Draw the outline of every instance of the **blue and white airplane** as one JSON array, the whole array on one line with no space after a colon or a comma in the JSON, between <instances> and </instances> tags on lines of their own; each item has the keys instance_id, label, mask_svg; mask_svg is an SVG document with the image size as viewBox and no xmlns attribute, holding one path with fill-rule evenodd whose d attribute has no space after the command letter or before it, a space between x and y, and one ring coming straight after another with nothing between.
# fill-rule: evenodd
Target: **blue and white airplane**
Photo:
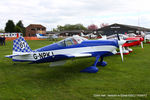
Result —
<instances>
[{"instance_id":1,"label":"blue and white airplane","mask_svg":"<svg viewBox=\"0 0 150 100\"><path fill-rule=\"evenodd\" d=\"M44 34L37 33L37 35L36 33L37 38L41 39L45 39L49 38L49 36Z\"/></svg>"},{"instance_id":2,"label":"blue and white airplane","mask_svg":"<svg viewBox=\"0 0 150 100\"><path fill-rule=\"evenodd\" d=\"M56 64L60 61L64 61L64 60L72 58L87 57L96 57L95 63L92 66L88 67L81 71L81 72L96 73L98 70L99 69L95 66L105 66L108 64L102 60L105 56L109 56L117 53L115 49L119 47L121 53L122 53L122 45L127 41L121 40L88 40L85 38L78 36L74 36L65 39L53 44L40 48L35 50L31 50L31 49L23 37L19 37L19 38L13 41L13 53L12 55L8 55L5 57L12 58L13 61L26 62L37 63L41 63L52 62ZM123 62L123 54L121 54L122 59ZM100 58L100 62L99 60Z\"/></svg>"}]
</instances>

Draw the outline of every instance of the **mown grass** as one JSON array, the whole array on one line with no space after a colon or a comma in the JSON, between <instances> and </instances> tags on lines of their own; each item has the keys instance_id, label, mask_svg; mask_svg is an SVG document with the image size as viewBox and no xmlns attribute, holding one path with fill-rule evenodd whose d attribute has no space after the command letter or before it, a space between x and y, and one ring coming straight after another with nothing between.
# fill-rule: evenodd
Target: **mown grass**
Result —
<instances>
[{"instance_id":1,"label":"mown grass","mask_svg":"<svg viewBox=\"0 0 150 100\"><path fill-rule=\"evenodd\" d=\"M149 100L150 98L150 52L150 44L145 44L143 49L139 46L133 48L134 51L131 54L124 56L124 60L123 64L119 55L107 57L103 59L109 63L106 67L99 67L99 72L94 74L88 73L80 73L80 69L81 70L92 65L95 59L96 58L88 58L72 60L69 60L65 65L56 67L49 67L49 63L39 64L18 63L14 65L11 59L5 58L4 56L12 53L12 41L8 41L5 46L0 46L0 100L104 100L102 99L111 100ZM53 43L47 40L37 41L27 41L32 49L34 49ZM135 94L133 95L141 94L145 94L148 96L141 97L137 96L133 97L120 97L122 96L114 97L108 97L112 94L116 95L125 94ZM100 95L107 95L104 97L98 95Z\"/></svg>"}]
</instances>

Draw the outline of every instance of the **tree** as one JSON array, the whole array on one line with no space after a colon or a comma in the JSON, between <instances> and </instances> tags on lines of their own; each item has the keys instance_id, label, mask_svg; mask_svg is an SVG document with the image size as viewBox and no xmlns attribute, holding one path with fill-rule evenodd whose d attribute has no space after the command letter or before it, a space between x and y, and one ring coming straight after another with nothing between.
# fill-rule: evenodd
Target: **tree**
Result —
<instances>
[{"instance_id":1,"label":"tree","mask_svg":"<svg viewBox=\"0 0 150 100\"><path fill-rule=\"evenodd\" d=\"M0 29L0 33L4 33L5 31L2 29Z\"/></svg>"},{"instance_id":2,"label":"tree","mask_svg":"<svg viewBox=\"0 0 150 100\"><path fill-rule=\"evenodd\" d=\"M88 30L92 30L93 31L98 29L98 26L94 24L92 24L88 26Z\"/></svg>"},{"instance_id":3,"label":"tree","mask_svg":"<svg viewBox=\"0 0 150 100\"><path fill-rule=\"evenodd\" d=\"M52 32L53 30L53 32L57 32L57 29L53 28Z\"/></svg>"},{"instance_id":4,"label":"tree","mask_svg":"<svg viewBox=\"0 0 150 100\"><path fill-rule=\"evenodd\" d=\"M22 35L25 36L25 28L21 20L20 19L16 25L15 30L16 32L20 32L24 34Z\"/></svg>"},{"instance_id":5,"label":"tree","mask_svg":"<svg viewBox=\"0 0 150 100\"><path fill-rule=\"evenodd\" d=\"M77 30L86 30L88 29L81 24L75 24L74 28Z\"/></svg>"},{"instance_id":6,"label":"tree","mask_svg":"<svg viewBox=\"0 0 150 100\"><path fill-rule=\"evenodd\" d=\"M22 30L24 27L24 26L21 20L19 20L19 22L15 25L21 28Z\"/></svg>"},{"instance_id":7,"label":"tree","mask_svg":"<svg viewBox=\"0 0 150 100\"><path fill-rule=\"evenodd\" d=\"M13 21L14 20L8 20L7 24L6 22L5 32L9 32L12 33L10 32L15 32L15 25Z\"/></svg>"},{"instance_id":8,"label":"tree","mask_svg":"<svg viewBox=\"0 0 150 100\"><path fill-rule=\"evenodd\" d=\"M64 31L77 30L86 30L88 29L81 24L73 24L75 25L69 24L67 24L63 26L59 25L58 25L56 29L52 29L55 31Z\"/></svg>"},{"instance_id":9,"label":"tree","mask_svg":"<svg viewBox=\"0 0 150 100\"><path fill-rule=\"evenodd\" d=\"M15 28L15 32L22 32L22 29L18 26L16 24Z\"/></svg>"},{"instance_id":10,"label":"tree","mask_svg":"<svg viewBox=\"0 0 150 100\"><path fill-rule=\"evenodd\" d=\"M56 30L59 31L63 31L64 29L64 27L60 25L58 25Z\"/></svg>"}]
</instances>

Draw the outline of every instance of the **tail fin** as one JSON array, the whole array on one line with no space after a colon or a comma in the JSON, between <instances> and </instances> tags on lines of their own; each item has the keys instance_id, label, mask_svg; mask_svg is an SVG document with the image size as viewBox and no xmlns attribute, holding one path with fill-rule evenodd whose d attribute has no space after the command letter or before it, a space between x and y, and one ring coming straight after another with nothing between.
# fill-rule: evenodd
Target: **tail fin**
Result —
<instances>
[{"instance_id":1,"label":"tail fin","mask_svg":"<svg viewBox=\"0 0 150 100\"><path fill-rule=\"evenodd\" d=\"M16 53L27 53L32 52L32 51L28 44L23 37L19 37L19 38L13 41L13 54Z\"/></svg>"}]
</instances>

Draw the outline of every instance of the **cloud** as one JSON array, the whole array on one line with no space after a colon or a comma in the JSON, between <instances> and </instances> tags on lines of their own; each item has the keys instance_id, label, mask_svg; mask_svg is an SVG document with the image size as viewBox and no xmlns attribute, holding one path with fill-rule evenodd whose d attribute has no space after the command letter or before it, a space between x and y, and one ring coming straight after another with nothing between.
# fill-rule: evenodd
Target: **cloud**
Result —
<instances>
[{"instance_id":1,"label":"cloud","mask_svg":"<svg viewBox=\"0 0 150 100\"><path fill-rule=\"evenodd\" d=\"M87 26L90 24L97 24L99 27L101 23L110 23L108 24L116 23L129 24L134 25L138 25L138 19L140 20L140 24L141 26L150 27L150 13L149 0L114 0L106 0L102 1L98 0L5 0L0 2L0 19L1 23L0 28L4 28L5 27L5 23L10 19L14 20L15 23L20 20L22 20L25 26L26 26L30 24L42 24L48 28L48 30L52 29L58 25L73 24L79 23L83 24Z\"/></svg>"}]
</instances>

